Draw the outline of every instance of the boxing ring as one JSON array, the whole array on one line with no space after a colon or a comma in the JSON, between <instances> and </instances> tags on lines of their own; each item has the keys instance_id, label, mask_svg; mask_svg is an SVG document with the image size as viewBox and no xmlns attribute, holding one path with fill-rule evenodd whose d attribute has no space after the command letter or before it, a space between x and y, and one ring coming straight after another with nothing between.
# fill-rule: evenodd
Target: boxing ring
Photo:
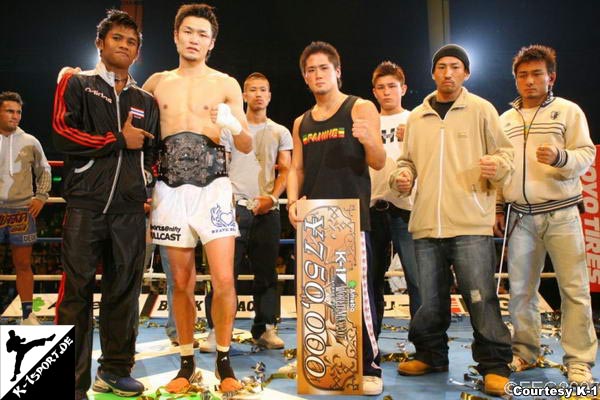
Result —
<instances>
[{"instance_id":1,"label":"boxing ring","mask_svg":"<svg viewBox=\"0 0 600 400\"><path fill-rule=\"evenodd\" d=\"M382 360L384 391L377 399L486 399L477 389L469 373L472 364L471 351L472 331L467 313L453 313L451 326L448 330L451 364L449 372L416 377L400 377L396 371L397 362L415 349L408 340L408 319L401 317L385 317L379 343ZM257 349L250 342L251 313L243 312L236 318L231 355L233 368L239 376L252 375L252 369L259 363L264 363L266 376L275 375L260 395L260 399L322 399L322 396L296 395L296 381L276 372L289 364L291 355L296 347L296 319L288 313L284 314L278 326L279 335L285 342L285 351ZM144 394L152 394L160 386L166 384L176 373L179 367L179 350L171 344L164 331L165 317L145 316L141 302L142 315L136 346L136 364L131 374L142 381L148 390ZM556 317L551 313L545 313L542 343L547 358L560 363L560 345ZM565 379L558 368L540 368L519 374L519 378L534 382L561 382ZM210 385L218 383L213 373L214 355L201 354L196 356L198 367L202 369L204 381ZM166 278L165 274L151 270L144 273L144 286L151 285L156 282L162 283ZM93 371L96 367L100 354L98 332L94 331ZM89 390L89 399L109 400L122 399L112 394L99 394ZM61 281L62 275L52 274L48 275L34 275L35 281ZM37 243L61 243L61 237L46 236L38 238ZM66 202L59 197L50 197L47 207L59 207ZM202 324L197 324L195 338L201 340L208 335ZM278 274L278 281L293 281L296 277L292 274ZM295 239L280 239L280 246L295 246ZM197 283L210 280L210 274L196 274ZM388 271L385 278L402 277L402 271ZM0 281L16 281L16 275L0 275ZM253 280L252 274L242 274L237 278L241 281ZM542 279L555 279L555 273L542 273ZM496 279L507 279L508 273L496 273ZM593 367L594 376L600 375L600 367ZM161 293L155 301L165 301L166 296ZM4 323L13 323L17 320L3 318ZM360 396L344 396L349 399L364 398ZM286 296L291 298L291 304L295 305L294 296ZM95 278L99 280L103 277L99 273ZM404 300L407 306L408 296ZM199 397L187 397L194 400Z\"/></svg>"}]
</instances>

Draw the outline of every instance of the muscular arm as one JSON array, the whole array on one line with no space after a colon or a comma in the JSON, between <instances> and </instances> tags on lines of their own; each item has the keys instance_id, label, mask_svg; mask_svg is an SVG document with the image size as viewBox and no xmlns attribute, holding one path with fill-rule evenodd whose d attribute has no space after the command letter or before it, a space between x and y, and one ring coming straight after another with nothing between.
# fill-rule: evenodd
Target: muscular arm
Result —
<instances>
[{"instance_id":1,"label":"muscular arm","mask_svg":"<svg viewBox=\"0 0 600 400\"><path fill-rule=\"evenodd\" d=\"M277 162L278 170L278 175L274 183L273 194L276 198L280 197L286 189L286 185L290 169L291 160L292 158L290 150L284 150L278 152Z\"/></svg>"},{"instance_id":2,"label":"muscular arm","mask_svg":"<svg viewBox=\"0 0 600 400\"><path fill-rule=\"evenodd\" d=\"M292 136L288 129L284 129L280 134L277 160L278 170L278 175L274 184L273 195L278 198L286 191L287 180L290 168L292 155L292 150L294 146Z\"/></svg>"},{"instance_id":3,"label":"muscular arm","mask_svg":"<svg viewBox=\"0 0 600 400\"><path fill-rule=\"evenodd\" d=\"M386 158L386 153L383 146L380 131L380 117L375 106L370 100L358 99L352 109L353 129L353 134L361 143L365 149L367 165L376 170L380 170L384 167Z\"/></svg>"},{"instance_id":4,"label":"muscular arm","mask_svg":"<svg viewBox=\"0 0 600 400\"><path fill-rule=\"evenodd\" d=\"M238 83L234 78L228 77L226 81L226 98L225 103L229 106L234 117L238 119L242 126L242 130L239 135L233 136L234 147L244 153L249 153L252 149L252 137L249 135L248 126L245 114L243 110L243 99L241 89Z\"/></svg>"},{"instance_id":5,"label":"muscular arm","mask_svg":"<svg viewBox=\"0 0 600 400\"><path fill-rule=\"evenodd\" d=\"M158 72L160 73L155 73L148 78L144 84L143 83L142 89L152 94L154 94L154 92L157 86L162 79L164 75L162 72Z\"/></svg>"},{"instance_id":6,"label":"muscular arm","mask_svg":"<svg viewBox=\"0 0 600 400\"><path fill-rule=\"evenodd\" d=\"M292 133L293 143L293 149L290 167L287 179L287 191L289 215L290 221L295 228L297 222L296 203L304 180L303 157L303 153L302 144L299 135L299 129L303 116L299 116L294 122Z\"/></svg>"}]
</instances>

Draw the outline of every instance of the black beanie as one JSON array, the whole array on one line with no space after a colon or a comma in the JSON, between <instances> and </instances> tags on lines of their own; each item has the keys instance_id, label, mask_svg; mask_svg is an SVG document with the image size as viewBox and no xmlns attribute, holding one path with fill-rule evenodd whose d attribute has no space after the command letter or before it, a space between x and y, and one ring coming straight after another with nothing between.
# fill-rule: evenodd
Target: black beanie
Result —
<instances>
[{"instance_id":1,"label":"black beanie","mask_svg":"<svg viewBox=\"0 0 600 400\"><path fill-rule=\"evenodd\" d=\"M468 55L465 49L459 45L453 44L449 44L442 47L434 54L432 62L432 73L434 72L436 63L439 59L448 56L456 57L463 62L465 70L470 73L470 64Z\"/></svg>"}]
</instances>

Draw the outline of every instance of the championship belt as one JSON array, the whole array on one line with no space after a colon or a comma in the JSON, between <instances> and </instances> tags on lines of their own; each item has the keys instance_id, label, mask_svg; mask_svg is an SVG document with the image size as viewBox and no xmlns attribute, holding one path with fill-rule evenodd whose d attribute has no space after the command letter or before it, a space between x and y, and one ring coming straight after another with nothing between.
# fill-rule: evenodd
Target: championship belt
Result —
<instances>
[{"instance_id":1,"label":"championship belt","mask_svg":"<svg viewBox=\"0 0 600 400\"><path fill-rule=\"evenodd\" d=\"M298 200L297 205L298 216L303 220L297 226L297 257L298 261L297 286L297 385L299 394L362 394L362 255L360 224L360 208L358 199L338 200Z\"/></svg>"},{"instance_id":2,"label":"championship belt","mask_svg":"<svg viewBox=\"0 0 600 400\"><path fill-rule=\"evenodd\" d=\"M166 137L163 141L159 161L159 180L164 181L169 187L176 187L185 184L190 184L201 187L208 185L216 178L227 176L225 148L221 145L216 144L207 136L190 132L184 132Z\"/></svg>"}]
</instances>

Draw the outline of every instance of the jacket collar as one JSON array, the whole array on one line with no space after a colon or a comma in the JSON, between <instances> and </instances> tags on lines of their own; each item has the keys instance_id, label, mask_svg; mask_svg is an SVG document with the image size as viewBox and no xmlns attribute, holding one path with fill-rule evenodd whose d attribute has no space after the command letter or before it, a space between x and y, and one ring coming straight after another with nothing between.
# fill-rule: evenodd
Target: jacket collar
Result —
<instances>
[{"instance_id":1,"label":"jacket collar","mask_svg":"<svg viewBox=\"0 0 600 400\"><path fill-rule=\"evenodd\" d=\"M106 67L102 61L99 61L94 70L94 73L98 74L104 81L114 88L115 86L115 76L114 72L108 71ZM125 90L137 83L129 73L128 75L128 79L124 89Z\"/></svg>"},{"instance_id":2,"label":"jacket collar","mask_svg":"<svg viewBox=\"0 0 600 400\"><path fill-rule=\"evenodd\" d=\"M463 85L461 92L450 109L466 108L467 104L467 99L468 91ZM436 90L425 97L422 104L424 108L424 115L433 114L437 115L437 112L431 107L430 100L433 97L437 95L437 90Z\"/></svg>"},{"instance_id":3,"label":"jacket collar","mask_svg":"<svg viewBox=\"0 0 600 400\"><path fill-rule=\"evenodd\" d=\"M519 96L511 102L510 101L509 105L517 110L521 109L523 104L523 101L521 96ZM552 90L550 90L546 98L539 107L545 107L547 106L555 100Z\"/></svg>"}]
</instances>

